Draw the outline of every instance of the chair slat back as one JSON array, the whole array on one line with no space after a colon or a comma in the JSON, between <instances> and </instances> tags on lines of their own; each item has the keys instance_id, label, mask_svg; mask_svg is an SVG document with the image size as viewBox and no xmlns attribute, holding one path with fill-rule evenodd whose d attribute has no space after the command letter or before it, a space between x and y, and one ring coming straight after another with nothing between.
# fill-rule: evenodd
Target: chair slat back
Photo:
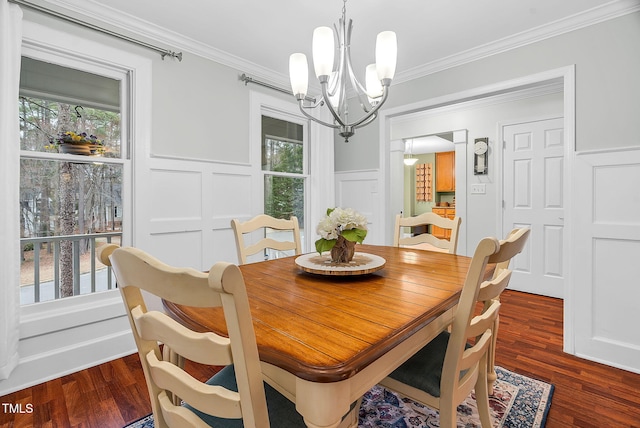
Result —
<instances>
[{"instance_id":1,"label":"chair slat back","mask_svg":"<svg viewBox=\"0 0 640 428\"><path fill-rule=\"evenodd\" d=\"M465 281L453 321L442 372L441 391L441 397L456 398L461 396L460 402L474 387L479 375L486 374L486 357L491 338L491 327L498 313L500 303L496 301L493 309L486 311L479 317L474 318L473 314L490 256L494 254L500 250L500 242L494 238L484 238L478 245L473 256ZM468 348L467 342L469 338L476 338L475 343Z\"/></svg>"},{"instance_id":2,"label":"chair slat back","mask_svg":"<svg viewBox=\"0 0 640 428\"><path fill-rule=\"evenodd\" d=\"M522 252L531 231L529 228L516 228L511 231L505 240L500 240L501 247L499 252L491 256L488 263L497 263L498 265L506 263L506 267L508 267L509 263L513 257Z\"/></svg>"},{"instance_id":3,"label":"chair slat back","mask_svg":"<svg viewBox=\"0 0 640 428\"><path fill-rule=\"evenodd\" d=\"M273 249L279 251L283 251L294 250L296 255L302 254L302 248L299 225L297 217L293 216L289 219L277 219L271 216L265 214L261 214L245 222L241 222L237 219L232 219L231 224L235 237L238 259L240 264L247 264L247 257L267 249ZM277 241L271 238L264 237L257 242L249 245L245 244L245 235L253 232L259 229L268 229L287 231L291 231L293 235L293 241Z\"/></svg>"},{"instance_id":4,"label":"chair slat back","mask_svg":"<svg viewBox=\"0 0 640 428\"><path fill-rule=\"evenodd\" d=\"M461 218L457 217L450 219L442 217L432 212L428 212L412 217L403 217L399 213L396 217L394 232L394 246L411 246L425 243L447 251L449 254L457 254L458 234L461 222ZM423 233L415 236L405 237L401 237L402 228L406 227L425 226L430 225L435 226L450 231L450 240L438 238L430 233Z\"/></svg>"},{"instance_id":5,"label":"chair slat back","mask_svg":"<svg viewBox=\"0 0 640 428\"><path fill-rule=\"evenodd\" d=\"M479 301L485 301L498 298L504 289L508 286L512 272L509 268L510 263L513 258L523 250L530 233L530 228L519 228L511 231L505 240L500 240L500 250L495 254L490 257L488 263L495 263L496 265L492 279L484 282L481 287Z\"/></svg>"},{"instance_id":6,"label":"chair slat back","mask_svg":"<svg viewBox=\"0 0 640 428\"><path fill-rule=\"evenodd\" d=\"M103 263L112 267L126 307L150 394L156 427L202 426L202 420L189 409L176 404L176 397L183 399L191 406L205 413L222 418L242 418L245 427L269 427L269 423L262 375L244 280L237 266L227 263L216 263L207 274L188 268L176 268L165 264L139 249L108 245L98 249L98 257ZM210 332L194 332L161 312L147 310L141 290L177 304L204 307L220 307L224 312L229 338ZM234 365L238 392L221 387L208 385L193 378L174 361L162 357L176 354L202 364L217 365ZM164 344L163 352L160 351L159 342Z\"/></svg>"}]
</instances>

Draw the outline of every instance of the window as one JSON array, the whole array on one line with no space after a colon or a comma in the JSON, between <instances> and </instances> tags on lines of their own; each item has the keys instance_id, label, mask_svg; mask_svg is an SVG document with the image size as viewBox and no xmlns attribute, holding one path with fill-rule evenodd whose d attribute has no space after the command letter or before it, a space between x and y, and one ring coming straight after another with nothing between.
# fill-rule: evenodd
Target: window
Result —
<instances>
[{"instance_id":1,"label":"window","mask_svg":"<svg viewBox=\"0 0 640 428\"><path fill-rule=\"evenodd\" d=\"M305 129L303 125L276 118L262 115L262 168L264 180L264 213L277 218L287 219L295 215L298 219L304 248L305 210L305 192L307 176L307 157L306 140L304 136ZM268 236L277 240L292 240L291 232L267 231ZM272 258L278 255L267 253L267 257Z\"/></svg>"},{"instance_id":2,"label":"window","mask_svg":"<svg viewBox=\"0 0 640 428\"><path fill-rule=\"evenodd\" d=\"M107 290L115 287L115 282L106 267L96 262L95 253L96 246L108 242L120 243L123 229L123 193L126 162L121 140L123 119L120 109L120 80L94 74L24 57L22 63L19 104L21 162L20 175L21 271L20 300L22 305ZM77 137L74 145L57 144L68 138L67 132L73 132ZM92 144L77 144L86 140Z\"/></svg>"}]
</instances>

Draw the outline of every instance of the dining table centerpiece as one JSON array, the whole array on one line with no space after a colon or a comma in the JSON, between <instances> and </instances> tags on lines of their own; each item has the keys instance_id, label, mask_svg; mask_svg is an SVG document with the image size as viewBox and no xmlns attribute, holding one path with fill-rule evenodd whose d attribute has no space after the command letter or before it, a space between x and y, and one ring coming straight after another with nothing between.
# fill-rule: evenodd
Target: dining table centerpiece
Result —
<instances>
[{"instance_id":1,"label":"dining table centerpiece","mask_svg":"<svg viewBox=\"0 0 640 428\"><path fill-rule=\"evenodd\" d=\"M320 238L315 243L316 251L321 254L325 251L330 251L332 263L349 263L354 257L356 243L362 243L367 235L367 221L366 217L350 208L343 208L337 207L327 209L326 215L318 224L316 231Z\"/></svg>"}]
</instances>

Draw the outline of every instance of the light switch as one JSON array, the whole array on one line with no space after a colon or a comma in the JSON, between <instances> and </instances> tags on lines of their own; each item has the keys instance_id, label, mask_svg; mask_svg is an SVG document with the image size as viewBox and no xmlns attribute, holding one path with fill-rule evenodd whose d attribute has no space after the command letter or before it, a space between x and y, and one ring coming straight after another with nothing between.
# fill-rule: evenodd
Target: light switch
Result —
<instances>
[{"instance_id":1,"label":"light switch","mask_svg":"<svg viewBox=\"0 0 640 428\"><path fill-rule=\"evenodd\" d=\"M486 184L482 183L477 183L475 184L471 184L471 194L485 194L486 192Z\"/></svg>"}]
</instances>

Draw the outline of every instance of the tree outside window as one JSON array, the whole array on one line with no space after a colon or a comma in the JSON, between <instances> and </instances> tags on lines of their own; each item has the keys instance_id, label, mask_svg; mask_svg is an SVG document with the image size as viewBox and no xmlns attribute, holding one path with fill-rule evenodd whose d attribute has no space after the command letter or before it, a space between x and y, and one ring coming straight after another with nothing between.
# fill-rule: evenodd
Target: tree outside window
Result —
<instances>
[{"instance_id":1,"label":"tree outside window","mask_svg":"<svg viewBox=\"0 0 640 428\"><path fill-rule=\"evenodd\" d=\"M305 211L305 186L307 175L305 164L305 145L303 135L304 129L302 125L279 119L263 116L262 121L263 136L262 143L262 168L264 176L264 213L277 218L287 219L293 216L297 217L300 225L301 233L304 237ZM271 237L278 240L277 233L272 233ZM290 240L291 237L281 236L282 240Z\"/></svg>"},{"instance_id":2,"label":"tree outside window","mask_svg":"<svg viewBox=\"0 0 640 428\"><path fill-rule=\"evenodd\" d=\"M119 113L39 98L21 96L19 100L21 147L20 204L21 238L55 237L121 231L123 164L105 162L110 158L120 158L121 117ZM52 242L31 242L22 246L21 288L34 284L36 274L40 283L53 283L57 274L59 283L59 298L74 295L73 240L60 240L58 255ZM86 156L61 156L54 144L56 137L67 131L94 135L104 143L104 152L100 157ZM88 259L89 239L80 241L79 247L81 266L80 273L86 273L91 267ZM35 246L39 246L40 258L34 261Z\"/></svg>"}]
</instances>

